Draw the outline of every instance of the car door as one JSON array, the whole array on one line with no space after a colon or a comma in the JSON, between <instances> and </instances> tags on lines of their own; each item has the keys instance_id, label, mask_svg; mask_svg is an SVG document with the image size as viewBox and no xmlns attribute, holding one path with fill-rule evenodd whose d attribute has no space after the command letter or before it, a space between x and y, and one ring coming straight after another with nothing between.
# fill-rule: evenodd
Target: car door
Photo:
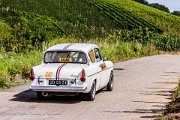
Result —
<instances>
[{"instance_id":1,"label":"car door","mask_svg":"<svg viewBox=\"0 0 180 120\"><path fill-rule=\"evenodd\" d=\"M107 85L108 80L108 76L109 76L106 72L106 65L102 59L100 52L98 48L95 48L94 51L95 53L96 63L98 66L98 70L99 68L101 72L100 73L100 88L101 88Z\"/></svg>"},{"instance_id":2,"label":"car door","mask_svg":"<svg viewBox=\"0 0 180 120\"><path fill-rule=\"evenodd\" d=\"M92 79L96 78L94 79L96 79L96 85L98 91L100 87L100 79L101 81L100 74L101 76L100 72L102 71L100 67L99 68L100 64L100 63L96 61L94 50L93 48L91 51L90 49L89 55L90 59L92 63L93 64L91 64L89 69L90 69L91 74L93 74L93 78Z\"/></svg>"}]
</instances>

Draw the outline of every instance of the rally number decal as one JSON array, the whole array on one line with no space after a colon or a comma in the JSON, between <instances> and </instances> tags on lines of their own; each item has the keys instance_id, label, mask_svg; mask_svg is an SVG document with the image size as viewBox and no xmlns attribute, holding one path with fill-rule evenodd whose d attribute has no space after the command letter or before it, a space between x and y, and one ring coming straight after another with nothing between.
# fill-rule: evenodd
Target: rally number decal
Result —
<instances>
[{"instance_id":1,"label":"rally number decal","mask_svg":"<svg viewBox=\"0 0 180 120\"><path fill-rule=\"evenodd\" d=\"M72 58L59 58L59 62L72 62Z\"/></svg>"},{"instance_id":2,"label":"rally number decal","mask_svg":"<svg viewBox=\"0 0 180 120\"><path fill-rule=\"evenodd\" d=\"M52 76L52 72L46 72L45 75L46 78L51 78Z\"/></svg>"},{"instance_id":3,"label":"rally number decal","mask_svg":"<svg viewBox=\"0 0 180 120\"><path fill-rule=\"evenodd\" d=\"M103 69L101 70L103 70L107 68L106 64L104 63L99 66Z\"/></svg>"}]
</instances>

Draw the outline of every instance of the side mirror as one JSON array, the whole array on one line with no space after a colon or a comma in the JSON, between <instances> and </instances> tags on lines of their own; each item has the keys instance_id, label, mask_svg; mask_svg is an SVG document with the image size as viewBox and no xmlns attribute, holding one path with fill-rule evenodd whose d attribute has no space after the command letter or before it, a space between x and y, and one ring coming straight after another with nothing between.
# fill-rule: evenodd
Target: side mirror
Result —
<instances>
[{"instance_id":1,"label":"side mirror","mask_svg":"<svg viewBox=\"0 0 180 120\"><path fill-rule=\"evenodd\" d=\"M106 57L107 56L103 57L103 61L107 61L109 59Z\"/></svg>"}]
</instances>

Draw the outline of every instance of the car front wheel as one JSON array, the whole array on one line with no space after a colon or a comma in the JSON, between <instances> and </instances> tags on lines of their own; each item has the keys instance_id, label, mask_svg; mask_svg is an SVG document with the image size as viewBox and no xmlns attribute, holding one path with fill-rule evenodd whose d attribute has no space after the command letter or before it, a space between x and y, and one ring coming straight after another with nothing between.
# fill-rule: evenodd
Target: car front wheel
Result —
<instances>
[{"instance_id":1,"label":"car front wheel","mask_svg":"<svg viewBox=\"0 0 180 120\"><path fill-rule=\"evenodd\" d=\"M107 85L107 91L112 91L113 90L114 80L114 76L112 71L109 78L109 81Z\"/></svg>"}]
</instances>

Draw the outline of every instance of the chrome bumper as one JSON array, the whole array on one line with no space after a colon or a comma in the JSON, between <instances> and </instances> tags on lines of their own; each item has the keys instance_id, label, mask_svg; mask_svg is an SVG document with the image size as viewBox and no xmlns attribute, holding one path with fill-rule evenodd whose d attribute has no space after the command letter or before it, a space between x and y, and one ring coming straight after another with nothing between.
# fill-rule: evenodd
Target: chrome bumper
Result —
<instances>
[{"instance_id":1,"label":"chrome bumper","mask_svg":"<svg viewBox=\"0 0 180 120\"><path fill-rule=\"evenodd\" d=\"M85 86L29 86L29 90L30 89L33 91L39 91L54 92L86 92L84 91L88 88Z\"/></svg>"}]
</instances>

